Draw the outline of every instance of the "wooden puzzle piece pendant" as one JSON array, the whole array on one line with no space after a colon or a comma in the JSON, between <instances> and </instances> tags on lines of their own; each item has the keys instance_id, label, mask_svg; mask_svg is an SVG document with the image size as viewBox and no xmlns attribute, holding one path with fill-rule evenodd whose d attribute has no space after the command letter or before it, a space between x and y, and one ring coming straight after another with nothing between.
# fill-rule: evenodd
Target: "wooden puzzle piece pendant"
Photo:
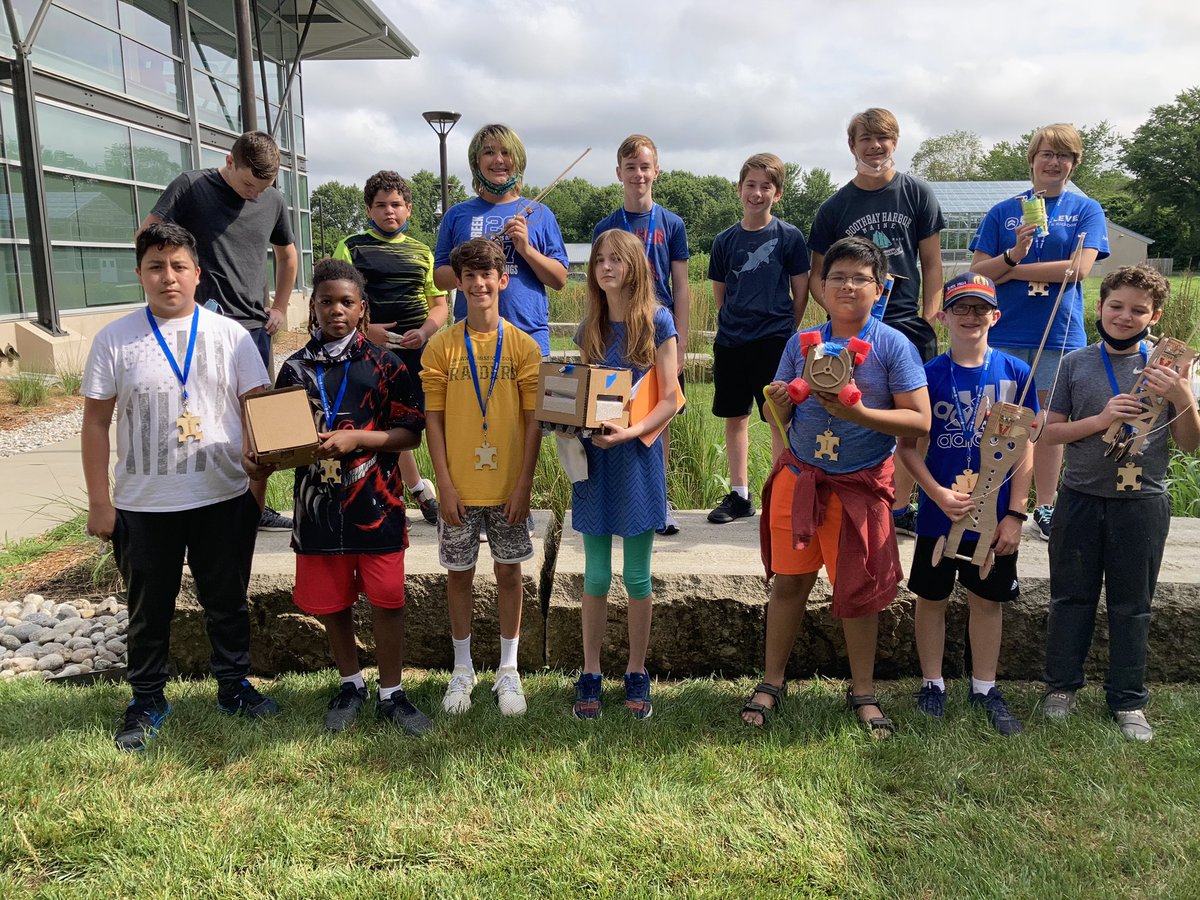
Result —
<instances>
[{"instance_id":1,"label":"wooden puzzle piece pendant","mask_svg":"<svg viewBox=\"0 0 1200 900\"><path fill-rule=\"evenodd\" d=\"M1036 296L1049 297L1049 283L1040 281L1032 281L1028 283L1028 296Z\"/></svg>"},{"instance_id":2,"label":"wooden puzzle piece pendant","mask_svg":"<svg viewBox=\"0 0 1200 900\"><path fill-rule=\"evenodd\" d=\"M494 470L498 468L498 463L496 459L497 448L489 444L485 438L481 446L476 448L474 452L476 457L475 470L481 470L486 468Z\"/></svg>"},{"instance_id":3,"label":"wooden puzzle piece pendant","mask_svg":"<svg viewBox=\"0 0 1200 900\"><path fill-rule=\"evenodd\" d=\"M828 427L825 432L817 436L816 445L815 458L818 459L824 458L833 461L838 461L838 447L840 443L840 438L835 435Z\"/></svg>"},{"instance_id":4,"label":"wooden puzzle piece pendant","mask_svg":"<svg viewBox=\"0 0 1200 900\"><path fill-rule=\"evenodd\" d=\"M191 414L185 405L175 424L180 430L178 437L179 443L185 443L189 440L199 441L202 436L200 416Z\"/></svg>"},{"instance_id":5,"label":"wooden puzzle piece pendant","mask_svg":"<svg viewBox=\"0 0 1200 900\"><path fill-rule=\"evenodd\" d=\"M978 474L968 469L964 469L956 478L952 486L952 490L962 493L968 494L972 493L977 482Z\"/></svg>"},{"instance_id":6,"label":"wooden puzzle piece pendant","mask_svg":"<svg viewBox=\"0 0 1200 900\"><path fill-rule=\"evenodd\" d=\"M1118 468L1116 488L1119 491L1140 491L1142 487L1141 483L1142 467L1134 465L1133 461L1129 461L1122 466Z\"/></svg>"},{"instance_id":7,"label":"wooden puzzle piece pendant","mask_svg":"<svg viewBox=\"0 0 1200 900\"><path fill-rule=\"evenodd\" d=\"M339 460L335 459L323 459L319 461L321 478L325 484L342 484L341 464Z\"/></svg>"}]
</instances>

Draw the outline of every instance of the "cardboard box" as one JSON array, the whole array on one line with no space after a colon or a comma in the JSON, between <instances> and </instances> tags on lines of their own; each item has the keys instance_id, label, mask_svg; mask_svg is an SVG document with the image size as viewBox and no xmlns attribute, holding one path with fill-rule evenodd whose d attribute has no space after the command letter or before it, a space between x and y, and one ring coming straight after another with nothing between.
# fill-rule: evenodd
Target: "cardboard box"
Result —
<instances>
[{"instance_id":1,"label":"cardboard box","mask_svg":"<svg viewBox=\"0 0 1200 900\"><path fill-rule=\"evenodd\" d=\"M316 451L319 444L313 409L305 390L300 385L251 395L244 400L245 423L249 433L251 449L255 452L260 463L292 468L309 465L316 461Z\"/></svg>"},{"instance_id":2,"label":"cardboard box","mask_svg":"<svg viewBox=\"0 0 1200 900\"><path fill-rule=\"evenodd\" d=\"M537 405L534 418L540 423L565 426L587 430L598 430L606 420L625 427L629 424L629 403L632 385L632 373L627 369L616 369L592 365L543 362L540 367Z\"/></svg>"}]
</instances>

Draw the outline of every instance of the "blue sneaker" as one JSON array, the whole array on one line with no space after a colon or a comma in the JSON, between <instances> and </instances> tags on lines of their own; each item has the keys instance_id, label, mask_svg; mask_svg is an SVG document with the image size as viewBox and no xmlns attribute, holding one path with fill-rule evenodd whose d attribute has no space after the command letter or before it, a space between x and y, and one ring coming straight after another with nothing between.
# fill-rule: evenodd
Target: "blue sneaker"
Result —
<instances>
[{"instance_id":1,"label":"blue sneaker","mask_svg":"<svg viewBox=\"0 0 1200 900\"><path fill-rule=\"evenodd\" d=\"M1023 732L1023 725L1009 710L1001 692L993 686L986 695L971 691L969 701L972 705L981 706L986 710L990 723L1001 735L1010 736Z\"/></svg>"},{"instance_id":2,"label":"blue sneaker","mask_svg":"<svg viewBox=\"0 0 1200 900\"><path fill-rule=\"evenodd\" d=\"M916 697L916 704L919 711L928 716L939 720L944 717L945 701L945 691L933 685L922 685Z\"/></svg>"},{"instance_id":3,"label":"blue sneaker","mask_svg":"<svg viewBox=\"0 0 1200 900\"><path fill-rule=\"evenodd\" d=\"M641 720L648 719L653 714L653 707L650 698L650 678L647 671L636 673L626 673L624 677L626 698L625 705L631 712L635 718Z\"/></svg>"},{"instance_id":4,"label":"blue sneaker","mask_svg":"<svg viewBox=\"0 0 1200 900\"><path fill-rule=\"evenodd\" d=\"M582 673L576 684L576 698L573 707L573 714L577 719L590 720L601 718L602 710L601 693L602 675Z\"/></svg>"},{"instance_id":5,"label":"blue sneaker","mask_svg":"<svg viewBox=\"0 0 1200 900\"><path fill-rule=\"evenodd\" d=\"M1054 507L1049 505L1042 505L1035 508L1032 516L1035 534L1045 541L1049 541L1050 537Z\"/></svg>"},{"instance_id":6,"label":"blue sneaker","mask_svg":"<svg viewBox=\"0 0 1200 900\"><path fill-rule=\"evenodd\" d=\"M115 744L118 749L128 752L144 750L157 735L166 717L170 715L172 708L165 698L140 698L135 696L127 706L122 726L115 736Z\"/></svg>"},{"instance_id":7,"label":"blue sneaker","mask_svg":"<svg viewBox=\"0 0 1200 900\"><path fill-rule=\"evenodd\" d=\"M279 715L280 708L276 701L261 694L248 680L244 679L237 684L218 689L217 709L227 714L234 715L239 714L247 718L261 718Z\"/></svg>"}]
</instances>

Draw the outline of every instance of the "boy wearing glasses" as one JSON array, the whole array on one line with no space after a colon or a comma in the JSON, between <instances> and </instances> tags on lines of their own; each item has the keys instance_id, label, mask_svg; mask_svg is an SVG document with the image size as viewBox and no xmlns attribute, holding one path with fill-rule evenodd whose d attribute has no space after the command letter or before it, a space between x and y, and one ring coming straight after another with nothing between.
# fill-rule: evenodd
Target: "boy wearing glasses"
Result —
<instances>
[{"instance_id":1,"label":"boy wearing glasses","mask_svg":"<svg viewBox=\"0 0 1200 900\"><path fill-rule=\"evenodd\" d=\"M915 438L901 437L897 454L921 487L916 522L917 539L907 586L916 596L916 642L924 680L916 698L919 711L938 720L944 716L945 684L942 675L946 604L957 577L968 594L972 672L969 702L984 709L992 726L1005 737L1023 731L1022 724L1010 711L995 684L1001 640L1003 604L1018 598L1016 563L1032 472L1033 443L1029 444L998 491L983 501L996 504L998 526L991 542L996 561L985 578L972 562L953 558L934 563L935 544L972 510L971 490L981 468L977 415L997 402L1015 403L1024 392L1024 404L1036 414L1039 407L1028 364L988 346L988 332L1000 318L994 283L987 277L969 271L945 283L939 319L950 333L950 349L925 365L932 411L932 424L927 455L920 452ZM957 552L959 556L973 556L980 535L967 530Z\"/></svg>"},{"instance_id":2,"label":"boy wearing glasses","mask_svg":"<svg viewBox=\"0 0 1200 900\"><path fill-rule=\"evenodd\" d=\"M748 484L749 414L755 403L763 420L763 387L771 381L786 344L800 325L807 303L809 253L801 230L772 216L771 207L782 197L785 165L775 154L761 153L750 156L739 171L738 192L743 208L742 220L717 235L712 246L708 276L713 283L713 297L719 311L713 354L714 416L725 419L725 434L731 491L708 516L709 523L724 524L755 515ZM783 447L780 437L772 430L772 459L776 459Z\"/></svg>"},{"instance_id":3,"label":"boy wearing glasses","mask_svg":"<svg viewBox=\"0 0 1200 900\"><path fill-rule=\"evenodd\" d=\"M854 236L833 243L822 264L822 289L831 321L789 339L773 382L764 389L773 412L787 432L787 444L764 488L760 545L768 578L773 580L767 612L765 677L743 707L743 718L749 725L762 726L784 697L786 666L820 568L824 565L832 588L831 613L842 620L851 677L846 702L873 737L887 737L895 729L872 692L879 612L893 602L902 573L890 509L894 491L892 458L896 437L918 438L929 433L930 412L925 373L916 350L903 334L871 316L871 309L882 293L888 267L883 251L872 242ZM819 353L828 359L860 349L862 340L871 346L852 371L859 397L814 390L795 407L788 388L804 372L806 356Z\"/></svg>"}]
</instances>

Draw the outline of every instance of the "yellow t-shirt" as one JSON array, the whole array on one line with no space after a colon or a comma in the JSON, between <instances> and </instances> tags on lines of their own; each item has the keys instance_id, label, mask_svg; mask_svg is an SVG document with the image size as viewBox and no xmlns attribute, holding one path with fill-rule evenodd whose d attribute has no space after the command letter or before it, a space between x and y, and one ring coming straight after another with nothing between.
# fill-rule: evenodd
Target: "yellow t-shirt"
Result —
<instances>
[{"instance_id":1,"label":"yellow t-shirt","mask_svg":"<svg viewBox=\"0 0 1200 900\"><path fill-rule=\"evenodd\" d=\"M524 411L535 410L541 351L535 340L505 320L501 362L488 408L487 442L495 451L496 468L476 468L477 451L484 443L482 416L472 377L465 344L466 321L461 321L433 336L423 353L421 377L426 399L426 411L444 411L447 461L454 487L465 506L492 506L506 504L519 478L525 447ZM482 333L470 331L481 394L486 401L494 360L498 332Z\"/></svg>"}]
</instances>

